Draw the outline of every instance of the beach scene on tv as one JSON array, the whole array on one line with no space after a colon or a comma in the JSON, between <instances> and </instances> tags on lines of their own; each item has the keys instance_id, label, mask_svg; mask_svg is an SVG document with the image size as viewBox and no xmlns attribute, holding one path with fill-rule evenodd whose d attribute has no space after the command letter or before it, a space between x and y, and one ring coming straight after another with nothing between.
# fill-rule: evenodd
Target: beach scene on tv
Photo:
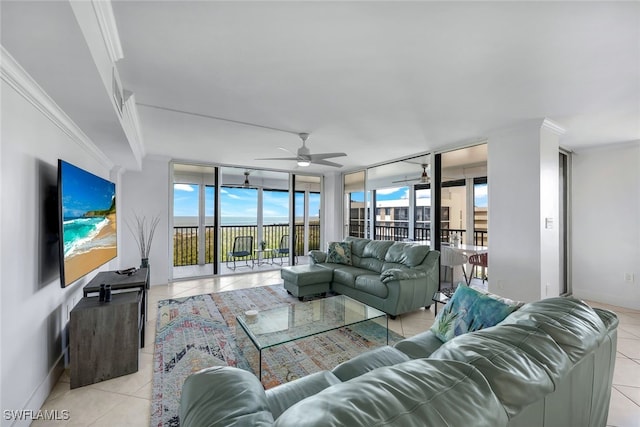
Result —
<instances>
[{"instance_id":1,"label":"beach scene on tv","mask_svg":"<svg viewBox=\"0 0 640 427\"><path fill-rule=\"evenodd\" d=\"M61 162L61 186L63 227L64 273L64 286L68 285L86 274L117 256L115 184L65 162Z\"/></svg>"}]
</instances>

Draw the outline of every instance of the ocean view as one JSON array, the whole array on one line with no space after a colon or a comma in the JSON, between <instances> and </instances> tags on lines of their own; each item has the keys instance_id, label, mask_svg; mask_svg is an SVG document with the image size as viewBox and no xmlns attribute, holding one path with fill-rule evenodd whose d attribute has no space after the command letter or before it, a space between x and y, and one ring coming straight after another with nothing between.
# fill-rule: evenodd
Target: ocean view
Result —
<instances>
[{"instance_id":1,"label":"ocean view","mask_svg":"<svg viewBox=\"0 0 640 427\"><path fill-rule=\"evenodd\" d=\"M223 216L220 224L224 226L239 225L255 225L257 221L256 217L236 216ZM178 227L183 226L198 226L198 216L174 216L174 226ZM263 221L263 225L280 224L287 224L289 220L288 216L266 216ZM206 225L213 225L213 217L207 216L205 222ZM319 217L310 217L310 222L318 221ZM301 222L303 218L298 218L296 222Z\"/></svg>"}]
</instances>

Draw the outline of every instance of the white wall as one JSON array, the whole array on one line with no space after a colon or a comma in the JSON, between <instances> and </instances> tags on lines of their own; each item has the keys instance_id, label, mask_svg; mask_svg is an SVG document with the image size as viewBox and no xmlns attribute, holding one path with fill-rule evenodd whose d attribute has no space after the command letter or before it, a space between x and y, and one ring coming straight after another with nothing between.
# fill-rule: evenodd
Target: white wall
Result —
<instances>
[{"instance_id":1,"label":"white wall","mask_svg":"<svg viewBox=\"0 0 640 427\"><path fill-rule=\"evenodd\" d=\"M577 297L640 310L640 142L579 150L574 154L572 162L572 228L573 294ZM634 273L634 282L628 282L624 280L625 273Z\"/></svg>"},{"instance_id":2,"label":"white wall","mask_svg":"<svg viewBox=\"0 0 640 427\"><path fill-rule=\"evenodd\" d=\"M515 128L493 132L488 139L488 181L490 250L489 263L490 278L489 287L491 291L517 300L532 301L549 296L557 296L559 287L558 266L559 243L556 229L544 229L544 216L558 220L558 134L551 131L540 121L527 122Z\"/></svg>"},{"instance_id":3,"label":"white wall","mask_svg":"<svg viewBox=\"0 0 640 427\"><path fill-rule=\"evenodd\" d=\"M123 267L140 266L140 253L135 240L125 221L132 225L134 224L134 213L141 217L146 217L148 222L155 216L160 216L160 221L158 225L152 242L149 259L151 275L150 280L151 285L167 284L170 276L169 232L169 158L148 156L143 161L142 171L125 171L122 176L122 204L123 208L120 212L120 217L123 221L122 226L123 231L121 245L120 262Z\"/></svg>"},{"instance_id":4,"label":"white wall","mask_svg":"<svg viewBox=\"0 0 640 427\"><path fill-rule=\"evenodd\" d=\"M559 208L560 193L559 188L559 137L557 133L543 125L540 131L540 171L539 175L540 185L540 215L538 221L540 233L540 298L560 296L560 261Z\"/></svg>"},{"instance_id":5,"label":"white wall","mask_svg":"<svg viewBox=\"0 0 640 427\"><path fill-rule=\"evenodd\" d=\"M46 192L56 183L57 159L61 158L108 180L111 168L93 151L69 135L69 129L64 127L54 115L58 112L50 101L43 106L39 101L48 99L45 95L23 92L24 88L19 85L20 93L6 81L3 73L1 106L2 118L0 150L1 154L1 174L2 214L0 218L0 233L2 256L0 261L1 317L1 405L2 410L39 409L64 368L63 351L65 329L68 321L68 312L82 296L82 288L98 271L116 267L116 261L112 261L66 288L61 288L56 253L57 241L48 242L44 224L52 219L50 213L44 209ZM2 425L12 425L10 421L3 418ZM13 425L27 425L25 421ZM3 71L9 65L5 61Z\"/></svg>"}]
</instances>

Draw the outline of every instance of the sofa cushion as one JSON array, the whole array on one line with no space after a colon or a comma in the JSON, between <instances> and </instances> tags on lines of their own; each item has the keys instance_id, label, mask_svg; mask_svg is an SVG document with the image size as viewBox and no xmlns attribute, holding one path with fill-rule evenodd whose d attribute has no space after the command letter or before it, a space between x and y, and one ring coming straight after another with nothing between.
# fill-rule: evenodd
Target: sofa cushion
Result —
<instances>
[{"instance_id":1,"label":"sofa cushion","mask_svg":"<svg viewBox=\"0 0 640 427\"><path fill-rule=\"evenodd\" d=\"M328 254L326 262L330 263L334 263L348 265L352 265L351 248L351 243L347 242L330 242L328 249Z\"/></svg>"},{"instance_id":2,"label":"sofa cushion","mask_svg":"<svg viewBox=\"0 0 640 427\"><path fill-rule=\"evenodd\" d=\"M470 365L454 361L419 359L381 368L336 385L298 403L287 410L276 420L275 427L297 427L392 426L412 427L425 426L465 426L486 427L505 426L509 420L486 380L477 369Z\"/></svg>"},{"instance_id":3,"label":"sofa cushion","mask_svg":"<svg viewBox=\"0 0 640 427\"><path fill-rule=\"evenodd\" d=\"M378 273L382 272L383 266L383 261L380 260L374 257L364 257L355 262L354 261L354 265L364 269L369 270L369 272L373 272Z\"/></svg>"},{"instance_id":4,"label":"sofa cushion","mask_svg":"<svg viewBox=\"0 0 640 427\"><path fill-rule=\"evenodd\" d=\"M369 239L347 236L343 241L351 243L352 255L359 257L359 258L363 256L364 249L371 240Z\"/></svg>"},{"instance_id":5,"label":"sofa cushion","mask_svg":"<svg viewBox=\"0 0 640 427\"><path fill-rule=\"evenodd\" d=\"M402 264L408 267L414 267L422 263L430 250L429 246L412 244L400 242L395 242L388 250L385 257L385 262L388 263Z\"/></svg>"},{"instance_id":6,"label":"sofa cushion","mask_svg":"<svg viewBox=\"0 0 640 427\"><path fill-rule=\"evenodd\" d=\"M333 282L337 282L351 287L355 287L355 282L357 277L361 275L370 275L371 271L353 266L335 265L335 268L333 272Z\"/></svg>"},{"instance_id":7,"label":"sofa cushion","mask_svg":"<svg viewBox=\"0 0 640 427\"><path fill-rule=\"evenodd\" d=\"M438 314L431 328L434 334L445 343L456 336L495 325L500 322L516 309L517 305L509 305L497 299L479 292L472 288L465 286L458 286L450 300Z\"/></svg>"},{"instance_id":8,"label":"sofa cushion","mask_svg":"<svg viewBox=\"0 0 640 427\"><path fill-rule=\"evenodd\" d=\"M573 362L577 362L601 343L609 331L600 317L591 307L579 300L567 297L556 297L528 303L505 319L502 324L508 324L531 325L548 333L568 355Z\"/></svg>"},{"instance_id":9,"label":"sofa cushion","mask_svg":"<svg viewBox=\"0 0 640 427\"><path fill-rule=\"evenodd\" d=\"M388 250L394 243L393 241L383 240L373 240L368 243L364 248L362 258L375 258L381 261L384 261Z\"/></svg>"},{"instance_id":10,"label":"sofa cushion","mask_svg":"<svg viewBox=\"0 0 640 427\"><path fill-rule=\"evenodd\" d=\"M388 289L386 285L382 282L379 275L366 274L357 276L355 280L355 288L367 293L374 295L381 298L386 298L388 295Z\"/></svg>"},{"instance_id":11,"label":"sofa cushion","mask_svg":"<svg viewBox=\"0 0 640 427\"><path fill-rule=\"evenodd\" d=\"M334 374L328 371L320 371L286 383L281 384L277 387L270 388L266 392L266 396L269 407L274 418L277 418L292 405L307 397L311 396L333 385L342 382Z\"/></svg>"},{"instance_id":12,"label":"sofa cushion","mask_svg":"<svg viewBox=\"0 0 640 427\"><path fill-rule=\"evenodd\" d=\"M434 335L432 331L428 330L411 337L402 340L395 344L394 347L406 354L413 359L425 358L429 357L432 353L443 345L443 342Z\"/></svg>"},{"instance_id":13,"label":"sofa cushion","mask_svg":"<svg viewBox=\"0 0 640 427\"><path fill-rule=\"evenodd\" d=\"M257 377L251 372L226 366L208 368L188 377L183 384L180 401L179 416L181 424L187 426L222 425L253 426L272 426L273 419L264 389ZM239 399L239 396L250 396L250 399ZM219 393L218 390L225 390L225 393ZM217 388L210 386L215 383Z\"/></svg>"},{"instance_id":14,"label":"sofa cushion","mask_svg":"<svg viewBox=\"0 0 640 427\"><path fill-rule=\"evenodd\" d=\"M410 360L408 356L402 352L390 346L383 346L363 353L347 361L342 363L332 370L332 373L343 382L364 374L380 367L393 365Z\"/></svg>"},{"instance_id":15,"label":"sofa cushion","mask_svg":"<svg viewBox=\"0 0 640 427\"><path fill-rule=\"evenodd\" d=\"M488 381L493 391L502 404L509 417L513 417L529 405L557 389L573 365L566 354L548 334L536 327L528 325L500 325L458 337L444 344L429 357L433 359L456 360L470 364L477 368Z\"/></svg>"}]
</instances>

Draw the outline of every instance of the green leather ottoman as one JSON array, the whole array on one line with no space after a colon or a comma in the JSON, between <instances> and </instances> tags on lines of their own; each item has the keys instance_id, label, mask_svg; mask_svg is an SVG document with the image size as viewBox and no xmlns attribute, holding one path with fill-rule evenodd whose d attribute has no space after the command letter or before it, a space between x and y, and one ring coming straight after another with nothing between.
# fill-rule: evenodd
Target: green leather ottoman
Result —
<instances>
[{"instance_id":1,"label":"green leather ottoman","mask_svg":"<svg viewBox=\"0 0 640 427\"><path fill-rule=\"evenodd\" d=\"M315 265L295 265L297 266L283 267L281 270L281 277L284 281L284 287L287 291L301 300L305 296L322 293L324 293L330 290L330 284L334 272L330 269Z\"/></svg>"}]
</instances>

